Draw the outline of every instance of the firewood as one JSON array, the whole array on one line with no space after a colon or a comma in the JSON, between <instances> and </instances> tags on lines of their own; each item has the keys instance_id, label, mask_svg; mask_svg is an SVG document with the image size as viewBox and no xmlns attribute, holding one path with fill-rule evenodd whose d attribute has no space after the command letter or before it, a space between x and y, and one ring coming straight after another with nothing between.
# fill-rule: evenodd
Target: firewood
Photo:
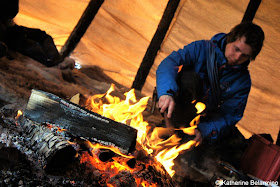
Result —
<instances>
[{"instance_id":1,"label":"firewood","mask_svg":"<svg viewBox=\"0 0 280 187\"><path fill-rule=\"evenodd\" d=\"M92 142L98 143L107 146L118 148L122 153L127 154L135 149L136 140L137 136L137 131L136 129L125 124L120 123L110 119L88 110L80 106L69 101L63 99L53 94L33 89L26 108L23 115L29 119L38 123L47 123L54 124L62 129L64 129L74 136L80 138L84 138Z\"/></svg>"},{"instance_id":2,"label":"firewood","mask_svg":"<svg viewBox=\"0 0 280 187\"><path fill-rule=\"evenodd\" d=\"M18 120L19 123L23 128L25 134L25 138L30 141L26 141L26 146L30 148L38 155L38 159L40 160L42 167L54 167L54 166L58 167L62 166L67 165L68 161L72 160L76 154L76 150L72 146L67 139L60 135L56 133L51 131L48 127L35 123L30 120L25 118L26 117L21 116Z\"/></svg>"}]
</instances>

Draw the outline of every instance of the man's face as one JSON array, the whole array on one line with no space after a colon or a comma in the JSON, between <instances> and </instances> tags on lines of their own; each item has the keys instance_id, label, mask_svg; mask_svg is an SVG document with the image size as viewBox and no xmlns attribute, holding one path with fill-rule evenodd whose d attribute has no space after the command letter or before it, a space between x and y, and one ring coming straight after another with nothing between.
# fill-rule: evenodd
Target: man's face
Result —
<instances>
[{"instance_id":1,"label":"man's face","mask_svg":"<svg viewBox=\"0 0 280 187\"><path fill-rule=\"evenodd\" d=\"M252 47L245 43L246 39L244 36L235 41L226 45L225 52L225 56L227 60L227 64L230 65L239 65L250 59L252 54Z\"/></svg>"}]
</instances>

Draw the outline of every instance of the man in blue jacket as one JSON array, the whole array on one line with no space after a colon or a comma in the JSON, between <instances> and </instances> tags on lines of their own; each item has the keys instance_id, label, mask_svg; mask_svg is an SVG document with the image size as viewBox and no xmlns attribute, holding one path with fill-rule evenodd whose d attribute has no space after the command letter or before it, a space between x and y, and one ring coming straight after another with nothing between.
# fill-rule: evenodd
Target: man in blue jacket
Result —
<instances>
[{"instance_id":1,"label":"man in blue jacket","mask_svg":"<svg viewBox=\"0 0 280 187\"><path fill-rule=\"evenodd\" d=\"M176 108L184 109L185 101L189 102L193 99L201 100L206 106L205 117L202 117L199 124L190 133L190 135L195 135L195 141L199 143L203 140L212 141L216 140L231 129L242 118L247 101L251 86L251 81L248 66L250 61L254 60L261 50L264 39L264 31L257 25L249 22L239 24L232 29L229 34L221 33L216 35L210 40L204 40L196 41L185 46L184 48L170 54L167 58L162 61L157 70L157 80L158 106L161 113L167 112L167 118L172 118L177 113ZM201 96L197 98L193 98L192 93L185 93L189 90L188 81L191 82L196 81L199 85L194 90L198 91ZM179 66L184 67L179 72ZM185 125L190 122L186 121ZM195 76L191 75L193 72Z\"/></svg>"}]
</instances>

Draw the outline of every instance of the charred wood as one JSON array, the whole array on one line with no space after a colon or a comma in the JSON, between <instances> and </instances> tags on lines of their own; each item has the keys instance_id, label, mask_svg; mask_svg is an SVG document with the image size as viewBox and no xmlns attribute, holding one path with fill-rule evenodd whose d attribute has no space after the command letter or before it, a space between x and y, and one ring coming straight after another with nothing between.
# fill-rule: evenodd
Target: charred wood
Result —
<instances>
[{"instance_id":1,"label":"charred wood","mask_svg":"<svg viewBox=\"0 0 280 187\"><path fill-rule=\"evenodd\" d=\"M103 162L109 161L114 155L115 157L115 153L113 151L106 149L99 149L98 158Z\"/></svg>"},{"instance_id":2,"label":"charred wood","mask_svg":"<svg viewBox=\"0 0 280 187\"><path fill-rule=\"evenodd\" d=\"M40 123L46 123L55 124L61 128L66 130L74 136L84 138L92 142L96 142L101 144L105 146L112 146L118 148L122 153L126 154L134 150L136 142L137 134L137 130L125 124L122 124L112 120L93 112L79 106L73 103L60 98L57 96L50 93L45 92L36 90L32 90L32 92L28 102L26 110L24 111L24 115L28 118L35 122Z\"/></svg>"},{"instance_id":3,"label":"charred wood","mask_svg":"<svg viewBox=\"0 0 280 187\"><path fill-rule=\"evenodd\" d=\"M37 124L28 119L27 119L22 116L19 119L19 123L23 128L25 132L25 137L30 141L26 141L27 146L31 148L38 156L38 160L41 160L42 166L46 167L59 167L67 164L73 159L76 154L75 150L69 142L63 137L53 132L47 127L43 125Z\"/></svg>"}]
</instances>

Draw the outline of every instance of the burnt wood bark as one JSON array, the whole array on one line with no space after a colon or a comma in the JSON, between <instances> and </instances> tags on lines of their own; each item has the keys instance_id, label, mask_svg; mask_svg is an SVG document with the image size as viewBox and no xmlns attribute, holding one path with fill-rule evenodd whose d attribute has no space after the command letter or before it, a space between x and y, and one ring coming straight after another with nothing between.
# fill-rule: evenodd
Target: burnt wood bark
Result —
<instances>
[{"instance_id":1,"label":"burnt wood bark","mask_svg":"<svg viewBox=\"0 0 280 187\"><path fill-rule=\"evenodd\" d=\"M180 0L169 0L160 22L156 31L152 39L144 57L139 68L131 88L135 88L137 90L141 91L145 83L147 77L154 62L154 60L168 30L175 13L179 4Z\"/></svg>"},{"instance_id":2,"label":"burnt wood bark","mask_svg":"<svg viewBox=\"0 0 280 187\"><path fill-rule=\"evenodd\" d=\"M261 0L250 0L249 4L248 5L245 13L243 17L242 22L252 22L258 9L261 2Z\"/></svg>"},{"instance_id":3,"label":"burnt wood bark","mask_svg":"<svg viewBox=\"0 0 280 187\"><path fill-rule=\"evenodd\" d=\"M73 136L86 139L92 142L96 142L101 144L105 146L112 146L118 148L122 153L126 154L134 150L136 142L137 134L137 130L125 124L117 122L93 112L75 104L60 98L53 94L37 90L32 90L27 106L24 112L24 116L33 121L40 123L45 123L54 124L62 129L65 129Z\"/></svg>"},{"instance_id":4,"label":"burnt wood bark","mask_svg":"<svg viewBox=\"0 0 280 187\"><path fill-rule=\"evenodd\" d=\"M80 40L83 36L100 8L104 1L105 0L91 0L82 15L80 19L75 27L67 40L62 48L60 52L61 56L64 58L70 55L78 44Z\"/></svg>"},{"instance_id":5,"label":"burnt wood bark","mask_svg":"<svg viewBox=\"0 0 280 187\"><path fill-rule=\"evenodd\" d=\"M22 116L21 116L18 121L21 126L22 126L24 131L25 137L28 141L26 141L26 146L32 149L38 156L38 160L40 160L42 167L58 167L66 165L73 159L76 154L76 150L72 146L67 140L66 138L53 132L47 127L43 125L38 124Z\"/></svg>"}]
</instances>

